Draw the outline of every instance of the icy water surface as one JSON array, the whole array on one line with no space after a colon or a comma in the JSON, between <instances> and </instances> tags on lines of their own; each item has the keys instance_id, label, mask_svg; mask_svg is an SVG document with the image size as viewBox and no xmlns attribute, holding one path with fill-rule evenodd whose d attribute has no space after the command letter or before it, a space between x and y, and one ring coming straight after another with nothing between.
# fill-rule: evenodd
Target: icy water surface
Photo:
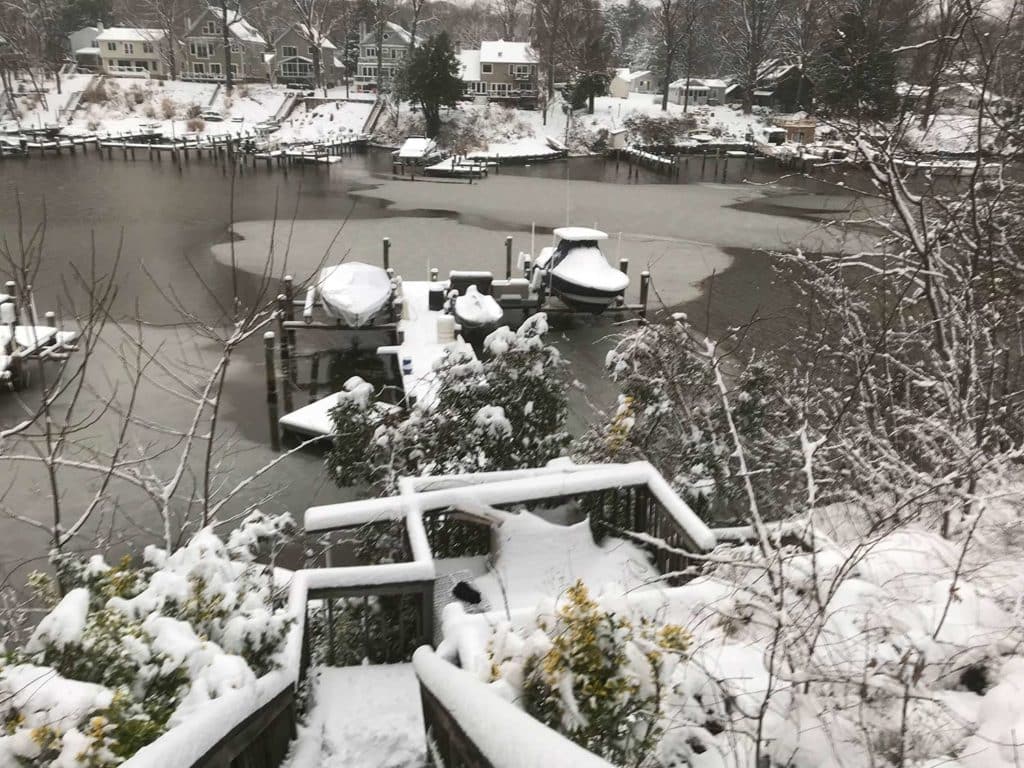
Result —
<instances>
[{"instance_id":1,"label":"icy water surface","mask_svg":"<svg viewBox=\"0 0 1024 768\"><path fill-rule=\"evenodd\" d=\"M379 264L381 237L391 237L391 264L407 279L425 279L430 267L504 271L504 237L513 235L515 251L530 249L533 229L537 248L549 242L551 229L570 221L613 233L606 250L608 258L629 257L632 276L647 268L653 275L652 302L689 313L715 335L756 315L776 318L789 304L788 290L774 281L766 251L803 245L832 250L838 244L818 227L821 221L849 207L855 200L845 191L814 180L783 179L761 163L735 162L725 173L698 175L699 163L691 160L689 176L677 184L645 171L630 176L625 165L588 158L506 170L479 183L391 179L388 153L370 153L333 166L282 171L249 170L233 184L223 169L207 162L177 168L169 162L101 160L93 154L0 163L0 232L10 243L18 238L17 201L21 203L27 232L46 217L44 270L37 286L39 311L55 306L73 265L87 272L93 251L99 273L117 268L120 279L114 312L125 319L142 314L148 349L160 347L167 358L192 367L210 361L211 347L184 328L171 296L200 317L214 318L236 279L243 294L254 291L273 239L277 275L286 270L302 280L323 261L344 257ZM222 425L231 443L234 479L269 461L261 347L255 340L233 360ZM573 399L573 426L580 428L615 394L600 373L616 325L607 318L559 318L553 334L585 390ZM344 499L347 494L326 483L319 454L300 455L263 477L237 504L260 501L266 510L291 510L298 518L308 505ZM44 477L26 464L12 477L6 464L2 476L3 506L42 521L51 514ZM44 535L0 515L0 575L44 553ZM119 332L111 328L91 377L96 402L125 383ZM92 534L150 540L141 528L154 525L140 499L122 498L122 508L139 508L139 520L96 521ZM190 411L154 385L139 393L144 412L180 423ZM0 394L0 424L10 424L25 407L17 395ZM113 425L107 420L90 427L89 438L100 447L112 443ZM64 504L70 510L79 502L72 487ZM232 262L243 272L232 277Z\"/></svg>"}]
</instances>

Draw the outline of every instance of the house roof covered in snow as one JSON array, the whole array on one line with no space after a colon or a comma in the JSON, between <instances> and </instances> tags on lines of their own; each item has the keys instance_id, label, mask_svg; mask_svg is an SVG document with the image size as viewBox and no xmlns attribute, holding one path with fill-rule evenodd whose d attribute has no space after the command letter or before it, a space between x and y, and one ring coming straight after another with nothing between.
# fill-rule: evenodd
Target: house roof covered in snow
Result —
<instances>
[{"instance_id":1,"label":"house roof covered in snow","mask_svg":"<svg viewBox=\"0 0 1024 768\"><path fill-rule=\"evenodd\" d=\"M154 28L110 27L102 31L96 38L97 42L156 42L164 39L166 35L163 30Z\"/></svg>"},{"instance_id":2,"label":"house roof covered in snow","mask_svg":"<svg viewBox=\"0 0 1024 768\"><path fill-rule=\"evenodd\" d=\"M408 46L411 42L411 34L401 26L392 22L386 22L383 34L383 44L386 46ZM360 41L360 45L372 45L376 44L377 38L377 30L372 27Z\"/></svg>"},{"instance_id":3,"label":"house roof covered in snow","mask_svg":"<svg viewBox=\"0 0 1024 768\"><path fill-rule=\"evenodd\" d=\"M481 80L480 55L480 51L476 50L464 50L459 53L457 57L459 62L459 75L460 79L466 82L475 82Z\"/></svg>"},{"instance_id":4,"label":"house roof covered in snow","mask_svg":"<svg viewBox=\"0 0 1024 768\"><path fill-rule=\"evenodd\" d=\"M480 49L480 62L488 63L532 64L538 60L529 43L525 42L512 42L500 40L498 41L482 41Z\"/></svg>"},{"instance_id":5,"label":"house roof covered in snow","mask_svg":"<svg viewBox=\"0 0 1024 768\"><path fill-rule=\"evenodd\" d=\"M230 34L243 43L266 45L266 41L260 33L241 15L236 11L229 9L224 13L221 9L212 7L202 13L189 30L189 35L194 35L201 22L205 21L207 16L211 16L217 20L226 23Z\"/></svg>"},{"instance_id":6,"label":"house roof covered in snow","mask_svg":"<svg viewBox=\"0 0 1024 768\"><path fill-rule=\"evenodd\" d=\"M302 39L309 41L314 44L318 43L321 48L327 50L332 50L336 48L333 42L326 36L321 33L318 29L309 27L303 23L296 23L284 31L275 39L274 44L276 45L293 31L297 32Z\"/></svg>"},{"instance_id":7,"label":"house roof covered in snow","mask_svg":"<svg viewBox=\"0 0 1024 768\"><path fill-rule=\"evenodd\" d=\"M652 74L650 70L644 70L630 71L627 69L619 70L619 71L617 76L625 82L633 82L638 79Z\"/></svg>"}]
</instances>

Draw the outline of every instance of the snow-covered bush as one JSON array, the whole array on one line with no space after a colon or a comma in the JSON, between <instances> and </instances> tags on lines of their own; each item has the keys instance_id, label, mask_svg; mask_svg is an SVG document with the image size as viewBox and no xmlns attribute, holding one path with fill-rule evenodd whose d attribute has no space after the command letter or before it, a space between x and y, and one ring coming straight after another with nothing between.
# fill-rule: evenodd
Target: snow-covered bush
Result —
<instances>
[{"instance_id":1,"label":"snow-covered bush","mask_svg":"<svg viewBox=\"0 0 1024 768\"><path fill-rule=\"evenodd\" d=\"M662 704L670 690L670 682L677 665L684 661L692 639L679 625L655 625L645 619L637 624L599 607L581 581L567 591L566 600L558 607L552 620L539 619L541 631L523 640L503 627L492 640L491 657L493 676L521 691L523 708L543 723L562 732L578 744L619 766L641 765L663 737Z\"/></svg>"},{"instance_id":2,"label":"snow-covered bush","mask_svg":"<svg viewBox=\"0 0 1024 768\"><path fill-rule=\"evenodd\" d=\"M86 560L66 558L59 563L60 598L53 580L38 576L32 580L39 598L53 606L38 624L28 642L0 657L0 765L115 766L212 698L253 687L257 677L273 669L291 622L283 608L276 607L271 578L264 567L252 563L252 548L284 531L285 521L255 513L226 546L210 529L199 531L186 546L172 553L148 546L140 566L127 559L112 567L97 554Z\"/></svg>"},{"instance_id":3,"label":"snow-covered bush","mask_svg":"<svg viewBox=\"0 0 1024 768\"><path fill-rule=\"evenodd\" d=\"M630 143L645 146L671 146L677 143L679 139L684 138L690 130L696 127L696 119L691 115L653 116L642 113L632 113L623 120L623 125L627 130L627 137Z\"/></svg>"},{"instance_id":4,"label":"snow-covered bush","mask_svg":"<svg viewBox=\"0 0 1024 768\"><path fill-rule=\"evenodd\" d=\"M386 490L393 490L399 477L541 466L562 454L569 440L564 426L567 414L566 383L563 361L557 351L543 342L547 327L545 315L539 314L528 319L516 332L504 327L496 330L485 339L486 357L481 361L455 348L437 366L436 401L426 406L417 405L408 411L374 403L372 387L358 379L350 380L332 413L335 427L333 447L328 459L328 468L338 485L375 484Z\"/></svg>"},{"instance_id":5,"label":"snow-covered bush","mask_svg":"<svg viewBox=\"0 0 1024 768\"><path fill-rule=\"evenodd\" d=\"M584 459L594 461L627 461L639 459L650 460L699 515L720 521L746 518L747 495L729 430L729 417L717 387L714 369L691 327L681 317L669 323L645 325L622 337L606 359L608 374L621 390L619 406L606 423L583 438L576 449ZM803 498L804 481L798 443L793 437L798 425L788 403L780 396L776 369L757 360L733 370L730 415L757 474L751 478L768 517L779 518L791 514L793 497Z\"/></svg>"},{"instance_id":6,"label":"snow-covered bush","mask_svg":"<svg viewBox=\"0 0 1024 768\"><path fill-rule=\"evenodd\" d=\"M490 640L455 644L479 650L460 662L493 683L494 689L561 733L623 766L728 768L839 768L845 766L888 768L1017 768L1024 743L1024 626L1019 619L1024 592L1018 534L1024 514L1021 494L1004 497L952 542L918 525L873 534L869 513L847 505L819 510L804 537L820 542L814 548L742 546L716 549L701 576L678 588L637 590L624 597L609 594L592 601L571 592L560 605L544 604L489 627ZM649 732L653 741L644 758L612 751ZM651 658L651 649L673 651L660 653L660 668ZM468 629L472 637L494 619Z\"/></svg>"}]
</instances>

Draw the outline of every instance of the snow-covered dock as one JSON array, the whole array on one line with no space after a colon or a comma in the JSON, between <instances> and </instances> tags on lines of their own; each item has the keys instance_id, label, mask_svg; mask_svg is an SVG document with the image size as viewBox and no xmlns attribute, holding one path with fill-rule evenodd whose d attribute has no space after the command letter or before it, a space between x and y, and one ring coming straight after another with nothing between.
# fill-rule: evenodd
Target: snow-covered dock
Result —
<instances>
[{"instance_id":1,"label":"snow-covered dock","mask_svg":"<svg viewBox=\"0 0 1024 768\"><path fill-rule=\"evenodd\" d=\"M429 404L436 395L434 364L444 356L450 347L461 345L472 354L472 348L457 337L454 317L439 310L429 309L430 281L408 281L401 283L400 290L402 313L397 325L399 343L378 347L378 354L397 362L400 370L400 382L406 398L411 402ZM332 394L285 414L277 421L282 430L307 437L331 435L333 428L329 412L337 403L338 393Z\"/></svg>"}]
</instances>

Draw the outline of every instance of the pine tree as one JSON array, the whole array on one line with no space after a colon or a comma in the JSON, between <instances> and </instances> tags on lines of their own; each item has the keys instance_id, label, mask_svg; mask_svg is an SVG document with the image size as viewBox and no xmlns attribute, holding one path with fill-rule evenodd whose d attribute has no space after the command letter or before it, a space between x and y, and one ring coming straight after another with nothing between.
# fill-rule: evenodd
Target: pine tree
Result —
<instances>
[{"instance_id":1,"label":"pine tree","mask_svg":"<svg viewBox=\"0 0 1024 768\"><path fill-rule=\"evenodd\" d=\"M440 111L444 107L454 107L463 92L463 84L459 76L459 66L453 45L447 33L442 31L426 40L424 44L414 49L406 64L399 73L394 87L399 97L416 103L423 112L428 137L435 138L441 129Z\"/></svg>"}]
</instances>

